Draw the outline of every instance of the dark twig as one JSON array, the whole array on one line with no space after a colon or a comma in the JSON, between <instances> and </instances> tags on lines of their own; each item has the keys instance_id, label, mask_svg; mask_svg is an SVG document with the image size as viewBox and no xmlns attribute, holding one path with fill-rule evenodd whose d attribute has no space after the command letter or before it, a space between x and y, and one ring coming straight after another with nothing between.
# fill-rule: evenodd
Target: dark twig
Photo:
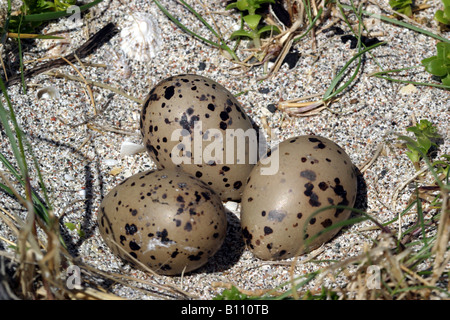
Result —
<instances>
[{"instance_id":1,"label":"dark twig","mask_svg":"<svg viewBox=\"0 0 450 320\"><path fill-rule=\"evenodd\" d=\"M118 33L117 27L113 23L109 23L105 26L95 34L80 47L72 53L65 56L65 59L71 62L78 62L77 58L82 59L90 55L91 54L105 43L109 41L114 35ZM26 71L24 74L24 78L27 79L52 69L66 65L67 63L63 58L59 58L54 60L49 61L39 66ZM6 86L12 85L18 83L21 79L21 75L15 75L6 82Z\"/></svg>"}]
</instances>

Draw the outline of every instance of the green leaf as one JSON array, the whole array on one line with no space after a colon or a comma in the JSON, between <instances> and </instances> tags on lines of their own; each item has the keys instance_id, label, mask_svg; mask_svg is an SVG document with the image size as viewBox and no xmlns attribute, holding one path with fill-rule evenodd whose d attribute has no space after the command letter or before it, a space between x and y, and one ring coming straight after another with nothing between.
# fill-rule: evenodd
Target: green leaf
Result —
<instances>
[{"instance_id":1,"label":"green leaf","mask_svg":"<svg viewBox=\"0 0 450 320\"><path fill-rule=\"evenodd\" d=\"M54 9L55 8L55 4L53 2L47 1L42 1L39 5L37 9L38 10L42 11L46 11L50 9Z\"/></svg>"},{"instance_id":2,"label":"green leaf","mask_svg":"<svg viewBox=\"0 0 450 320\"><path fill-rule=\"evenodd\" d=\"M412 16L412 10L411 6L412 4L412 0L390 0L388 4L392 7L391 8L400 13L404 14L408 16Z\"/></svg>"},{"instance_id":3,"label":"green leaf","mask_svg":"<svg viewBox=\"0 0 450 320\"><path fill-rule=\"evenodd\" d=\"M419 147L424 154L427 154L431 147L434 143L433 143L426 137L417 137L418 144L421 146Z\"/></svg>"},{"instance_id":4,"label":"green leaf","mask_svg":"<svg viewBox=\"0 0 450 320\"><path fill-rule=\"evenodd\" d=\"M432 32L415 26L409 23L400 20L395 18L391 18L378 13L373 13L365 10L361 10L361 13L367 16L373 16L382 21L390 23L395 25L404 27L409 29L423 34L443 42L450 43L450 39L447 38L439 35ZM341 7L346 10L353 10L353 7L349 5L341 4L340 5Z\"/></svg>"},{"instance_id":5,"label":"green leaf","mask_svg":"<svg viewBox=\"0 0 450 320\"><path fill-rule=\"evenodd\" d=\"M409 17L413 17L411 16L413 15L411 6L407 6L409 7L406 7L398 11L399 12L404 14Z\"/></svg>"},{"instance_id":6,"label":"green leaf","mask_svg":"<svg viewBox=\"0 0 450 320\"><path fill-rule=\"evenodd\" d=\"M434 17L435 20L445 25L449 25L450 23L450 19L447 19L444 15L444 11L440 10L437 10Z\"/></svg>"},{"instance_id":7,"label":"green leaf","mask_svg":"<svg viewBox=\"0 0 450 320\"><path fill-rule=\"evenodd\" d=\"M410 152L406 152L406 154L411 161L411 162L415 163L414 164L419 162L420 160L420 156L417 151L412 151Z\"/></svg>"},{"instance_id":8,"label":"green leaf","mask_svg":"<svg viewBox=\"0 0 450 320\"><path fill-rule=\"evenodd\" d=\"M271 32L277 34L281 33L281 32L278 27L271 25L267 25L258 30L258 34L261 34L265 32Z\"/></svg>"},{"instance_id":9,"label":"green leaf","mask_svg":"<svg viewBox=\"0 0 450 320\"><path fill-rule=\"evenodd\" d=\"M210 45L221 49L227 51L234 60L239 61L239 59L234 51L228 47L226 43L214 28L202 18L202 16L190 6L188 4L181 0L180 1L188 10L196 16L199 21L203 23L210 32L215 36L216 36L219 41L219 43L210 40L206 38L201 36L190 29L184 25L163 6L160 2L156 0L152 0L157 6L174 24L180 28L185 32L190 35Z\"/></svg>"},{"instance_id":10,"label":"green leaf","mask_svg":"<svg viewBox=\"0 0 450 320\"><path fill-rule=\"evenodd\" d=\"M248 10L249 6L248 1L246 0L238 0L236 3L237 8L241 11L245 11Z\"/></svg>"},{"instance_id":11,"label":"green leaf","mask_svg":"<svg viewBox=\"0 0 450 320\"><path fill-rule=\"evenodd\" d=\"M409 6L402 7L397 9L393 8L395 10L398 12L407 16L410 17L412 16L412 11L411 6L407 5Z\"/></svg>"},{"instance_id":12,"label":"green leaf","mask_svg":"<svg viewBox=\"0 0 450 320\"><path fill-rule=\"evenodd\" d=\"M61 18L59 17L70 16L74 13L67 12L65 11L62 11L58 12L53 12L37 14L23 16L23 22L40 21L46 21ZM103 1L104 0L95 0L91 2L84 5L80 6L80 12L82 12L94 6Z\"/></svg>"},{"instance_id":13,"label":"green leaf","mask_svg":"<svg viewBox=\"0 0 450 320\"><path fill-rule=\"evenodd\" d=\"M447 24L447 22L445 18L444 17L444 12L442 10L438 10L435 12L434 19L437 21L443 24Z\"/></svg>"},{"instance_id":14,"label":"green leaf","mask_svg":"<svg viewBox=\"0 0 450 320\"><path fill-rule=\"evenodd\" d=\"M385 42L380 42L373 45L362 50L356 54L349 60L346 63L332 80L328 89L324 94L322 99L325 101L332 98L348 87L351 82L355 78L357 73L361 65L361 58L365 53L370 51L377 47L385 44ZM349 80L345 82L342 86L338 87L338 85L341 81L343 77L344 77L350 66L358 58L358 63L354 72Z\"/></svg>"},{"instance_id":15,"label":"green leaf","mask_svg":"<svg viewBox=\"0 0 450 320\"><path fill-rule=\"evenodd\" d=\"M255 34L252 33L248 31L244 30L237 30L231 34L230 39L233 39L237 37L248 37L252 39L255 37Z\"/></svg>"},{"instance_id":16,"label":"green leaf","mask_svg":"<svg viewBox=\"0 0 450 320\"><path fill-rule=\"evenodd\" d=\"M422 157L427 156L430 151L431 147L437 147L436 143L441 137L437 132L436 127L429 121L425 119L421 119L415 126L410 127L406 129L409 132L413 132L417 140L417 141L407 136L399 136L398 139L406 141L406 146L410 151L406 152L408 158L412 161L416 168L419 168L419 163Z\"/></svg>"},{"instance_id":17,"label":"green leaf","mask_svg":"<svg viewBox=\"0 0 450 320\"><path fill-rule=\"evenodd\" d=\"M421 119L417 125L417 126L421 131L421 133L431 139L439 139L441 138L437 131L436 127L429 121L425 119Z\"/></svg>"},{"instance_id":18,"label":"green leaf","mask_svg":"<svg viewBox=\"0 0 450 320\"><path fill-rule=\"evenodd\" d=\"M448 72L447 67L445 63L445 60L437 58L433 60L426 66L426 71L427 71L433 75L441 77L446 76Z\"/></svg>"},{"instance_id":19,"label":"green leaf","mask_svg":"<svg viewBox=\"0 0 450 320\"><path fill-rule=\"evenodd\" d=\"M227 5L225 9L228 10L232 9L237 8L237 3L235 2L236 3L231 3L228 5Z\"/></svg>"},{"instance_id":20,"label":"green leaf","mask_svg":"<svg viewBox=\"0 0 450 320\"><path fill-rule=\"evenodd\" d=\"M425 67L426 67L434 60L438 58L435 56L431 56L433 57L426 58L421 61L422 65Z\"/></svg>"},{"instance_id":21,"label":"green leaf","mask_svg":"<svg viewBox=\"0 0 450 320\"><path fill-rule=\"evenodd\" d=\"M450 19L450 6L448 6L444 8L444 18L448 20Z\"/></svg>"},{"instance_id":22,"label":"green leaf","mask_svg":"<svg viewBox=\"0 0 450 320\"><path fill-rule=\"evenodd\" d=\"M445 86L450 86L450 72L446 77L442 78L441 77L442 84L447 85Z\"/></svg>"},{"instance_id":23,"label":"green leaf","mask_svg":"<svg viewBox=\"0 0 450 320\"><path fill-rule=\"evenodd\" d=\"M440 139L441 137L437 132L436 128L429 120L425 119L421 119L416 125L416 126L406 128L408 132L413 132L417 138L422 136L431 139Z\"/></svg>"},{"instance_id":24,"label":"green leaf","mask_svg":"<svg viewBox=\"0 0 450 320\"><path fill-rule=\"evenodd\" d=\"M436 44L437 56L437 58L444 59L450 59L450 43L446 43L440 42Z\"/></svg>"},{"instance_id":25,"label":"green leaf","mask_svg":"<svg viewBox=\"0 0 450 320\"><path fill-rule=\"evenodd\" d=\"M396 10L396 9L401 8L408 6L412 4L412 0L390 0L389 3L389 4L392 8Z\"/></svg>"},{"instance_id":26,"label":"green leaf","mask_svg":"<svg viewBox=\"0 0 450 320\"><path fill-rule=\"evenodd\" d=\"M76 225L73 223L68 222L66 223L65 224L65 225L69 230L74 231L76 229Z\"/></svg>"},{"instance_id":27,"label":"green leaf","mask_svg":"<svg viewBox=\"0 0 450 320\"><path fill-rule=\"evenodd\" d=\"M232 286L231 289L226 289L221 293L223 294L217 295L217 296L212 299L214 300L247 300L248 298L248 296L242 293L234 286Z\"/></svg>"},{"instance_id":28,"label":"green leaf","mask_svg":"<svg viewBox=\"0 0 450 320\"><path fill-rule=\"evenodd\" d=\"M270 3L275 3L275 0L255 0L255 3L259 4Z\"/></svg>"},{"instance_id":29,"label":"green leaf","mask_svg":"<svg viewBox=\"0 0 450 320\"><path fill-rule=\"evenodd\" d=\"M85 233L81 228L81 223L78 223L77 228L77 233L80 237L84 238L82 237L85 237L86 234Z\"/></svg>"},{"instance_id":30,"label":"green leaf","mask_svg":"<svg viewBox=\"0 0 450 320\"><path fill-rule=\"evenodd\" d=\"M76 4L76 0L55 0L55 7L57 11L65 11L71 6Z\"/></svg>"},{"instance_id":31,"label":"green leaf","mask_svg":"<svg viewBox=\"0 0 450 320\"><path fill-rule=\"evenodd\" d=\"M262 15L254 14L252 15L247 15L243 17L244 20L247 24L252 30L256 30L262 17L260 16Z\"/></svg>"}]
</instances>

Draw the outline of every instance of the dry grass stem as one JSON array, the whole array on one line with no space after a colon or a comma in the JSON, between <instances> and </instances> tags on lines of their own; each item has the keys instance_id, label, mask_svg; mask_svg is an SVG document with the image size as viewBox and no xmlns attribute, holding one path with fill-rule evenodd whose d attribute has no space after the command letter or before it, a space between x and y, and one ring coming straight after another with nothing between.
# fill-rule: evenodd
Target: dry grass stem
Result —
<instances>
[{"instance_id":1,"label":"dry grass stem","mask_svg":"<svg viewBox=\"0 0 450 320\"><path fill-rule=\"evenodd\" d=\"M92 90L89 85L86 79L78 69L77 67L64 57L60 56L61 60L62 59L72 67L80 76L80 77L85 84L89 95L94 112L94 115L98 114L97 113L97 111L94 96ZM80 61L78 57L75 54L76 59L79 61Z\"/></svg>"},{"instance_id":2,"label":"dry grass stem","mask_svg":"<svg viewBox=\"0 0 450 320\"><path fill-rule=\"evenodd\" d=\"M64 78L70 80L82 82L96 86L105 89L109 90L122 96L139 104L143 104L144 100L134 97L126 93L121 90L101 82L94 81L86 79L83 79L79 77L73 76L59 72L46 72L45 74L49 76L52 76L60 78Z\"/></svg>"},{"instance_id":3,"label":"dry grass stem","mask_svg":"<svg viewBox=\"0 0 450 320\"><path fill-rule=\"evenodd\" d=\"M237 270L245 276L247 271L270 265L286 266L283 270L288 272L288 281L275 288L253 290L234 286L231 282L221 281L211 282L213 288L237 289L245 295L262 299L287 296L299 299L314 295L329 294L335 294L340 299L450 299L448 278L450 261L450 187L444 183L446 177L442 172L436 184L418 187L417 192L410 197L408 211L396 209L399 195L411 182L425 182L430 176L430 168L423 167L392 190L390 212L395 218L388 223L378 222L375 212L380 208L367 209L374 214L368 225L350 231L362 236L364 243L358 254L339 261L332 261L324 245L302 256L297 256L291 261L264 261L245 265ZM39 180L24 173L24 189L19 189L21 180L15 182L11 173L2 169L0 173L0 180L11 192L22 211L0 207L0 222L9 229L9 233L0 235L0 240L8 246L8 250L0 250L0 292L6 291L11 298L28 299L123 300L118 291L122 288L129 288L153 299L199 299L198 295L190 292L189 284L183 273L175 282L182 285L167 284L167 279L134 258L120 245L116 245L133 265L129 274L104 271L86 263L80 258L73 257L63 242L60 231L62 219L74 204L85 200L75 200L48 212L47 221L42 221L35 200L38 193L32 193L31 180L35 185ZM300 0L285 0L293 25L287 29L274 17L266 17L266 23L277 26L284 31L261 40L261 47L241 50L247 57L230 69L246 72L254 67L263 65L267 71L269 59L276 58L274 65L260 80L270 78L278 73L286 56L295 44L294 39L309 27L310 22L323 7L323 13L311 29L308 36L313 52L319 52L328 42L316 45L317 37L326 29L345 19L336 7L329 4L325 7L325 0L304 1ZM68 129L86 125L88 134L76 150L75 154L90 143L95 131L104 134L108 132L139 137L139 132L95 123L96 119L106 110L112 94L101 109L97 108L92 86L111 91L141 106L144 101L107 84L87 79L75 65L77 61L84 71L88 66L105 67L105 65L85 63L76 54L71 58L60 57L59 66L68 64L75 70L79 77L55 71L45 72L48 76L84 83L93 109L93 115L74 125L60 119ZM277 103L277 107L282 113L278 124L281 129L291 126L294 117L303 117L315 115L326 109L337 114L328 108L329 104L339 99L320 100L327 93L321 93ZM362 175L390 148L387 141L378 144L370 159L358 166ZM414 25L438 35L442 34L381 4L376 0L367 0L372 4ZM203 0L196 0L213 24L220 39L225 33L221 25L224 20L218 22ZM83 285L68 286L68 266L78 267L83 276ZM271 119L263 114L260 121L270 140L271 136ZM5 259L17 268L14 279L9 279L5 271ZM7 70L2 59L4 45L0 45L0 63L7 81ZM353 14L350 18L351 29L361 28ZM406 223L402 215L413 215L412 223ZM299 266L306 267L315 272L305 273ZM419 11L428 8L428 4L418 6ZM16 237L15 242L8 239L10 235ZM136 265L142 271L134 273ZM15 287L9 285L10 280L14 280ZM368 213L359 213L364 219ZM95 160L87 157L82 161ZM360 232L372 230L370 234ZM12 38L18 35L8 33ZM229 15L229 11L219 13ZM340 283L344 277L345 284Z\"/></svg>"},{"instance_id":4,"label":"dry grass stem","mask_svg":"<svg viewBox=\"0 0 450 320\"><path fill-rule=\"evenodd\" d=\"M359 166L359 170L362 174L363 173L367 170L374 164L376 160L385 148L385 143L380 143L382 144L379 144L372 158L368 160L364 163Z\"/></svg>"}]
</instances>

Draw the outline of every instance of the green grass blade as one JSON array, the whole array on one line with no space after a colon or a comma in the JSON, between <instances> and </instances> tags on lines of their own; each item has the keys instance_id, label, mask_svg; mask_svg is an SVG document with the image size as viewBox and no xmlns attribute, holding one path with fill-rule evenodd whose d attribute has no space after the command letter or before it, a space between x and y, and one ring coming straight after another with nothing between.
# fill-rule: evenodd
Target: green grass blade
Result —
<instances>
[{"instance_id":1,"label":"green grass blade","mask_svg":"<svg viewBox=\"0 0 450 320\"><path fill-rule=\"evenodd\" d=\"M422 202L419 196L419 191L417 187L416 189L416 200L417 212L419 219L420 226L423 239L424 245L427 246L427 241L425 224L423 212L422 207Z\"/></svg>"},{"instance_id":2,"label":"green grass blade","mask_svg":"<svg viewBox=\"0 0 450 320\"><path fill-rule=\"evenodd\" d=\"M46 204L49 203L47 195L45 186L42 180L42 176L39 177L41 189L43 190L46 203L42 203L41 199L35 190L31 189L31 195L36 210L38 214L45 222L49 222L49 215L48 210L52 209ZM22 176L10 162L6 158L1 152L0 155L0 161L5 167L6 170L10 172L23 188L26 188L26 181L22 177ZM14 194L10 188L5 185L0 184L0 189L2 189L6 192L12 196L14 196ZM37 162L35 158L33 157L35 160Z\"/></svg>"},{"instance_id":3,"label":"green grass blade","mask_svg":"<svg viewBox=\"0 0 450 320\"><path fill-rule=\"evenodd\" d=\"M26 91L26 86L24 74L23 54L22 49L21 41L20 37L20 33L22 22L22 16L20 19L17 38L18 43L19 59L20 67L21 81L23 90L23 94L27 95L26 94L27 90Z\"/></svg>"},{"instance_id":4,"label":"green grass blade","mask_svg":"<svg viewBox=\"0 0 450 320\"><path fill-rule=\"evenodd\" d=\"M427 289L436 290L444 294L448 297L450 297L450 292L444 289L437 286L428 286L424 285L422 286L408 286L404 288L399 288L394 290L393 293L393 294L397 294L411 291L415 291Z\"/></svg>"},{"instance_id":5,"label":"green grass blade","mask_svg":"<svg viewBox=\"0 0 450 320\"><path fill-rule=\"evenodd\" d=\"M205 38L197 34L191 30L189 29L180 22L172 15L170 13L160 2L156 0L152 0L158 7L168 18L185 32L203 41L212 46L220 48L220 44Z\"/></svg>"},{"instance_id":6,"label":"green grass blade","mask_svg":"<svg viewBox=\"0 0 450 320\"><path fill-rule=\"evenodd\" d=\"M1 152L0 155L0 160L9 172L14 175L14 176L17 180L21 180L22 178L22 177L18 171L15 168L6 158ZM1 120L2 124L3 123L2 121L4 120Z\"/></svg>"},{"instance_id":7,"label":"green grass blade","mask_svg":"<svg viewBox=\"0 0 450 320\"><path fill-rule=\"evenodd\" d=\"M321 7L318 12L316 16L311 22L305 32L301 35L293 39L293 41L294 43L300 40L306 36L311 30L315 25L315 24L320 17L323 11L323 8Z\"/></svg>"},{"instance_id":8,"label":"green grass blade","mask_svg":"<svg viewBox=\"0 0 450 320\"><path fill-rule=\"evenodd\" d=\"M171 21L185 32L206 43L214 47L225 50L231 55L234 60L239 61L239 59L234 51L229 48L224 42L214 29L191 7L187 5L184 1L180 1L203 23L204 23L207 28L223 43L221 44L217 43L201 36L196 33L188 28L180 22L157 0L152 0L158 7Z\"/></svg>"},{"instance_id":9,"label":"green grass blade","mask_svg":"<svg viewBox=\"0 0 450 320\"><path fill-rule=\"evenodd\" d=\"M11 1L9 0L8 1L7 13L5 22L3 26L2 32L0 40L0 43L3 44L5 43L8 29L11 17Z\"/></svg>"},{"instance_id":10,"label":"green grass blade","mask_svg":"<svg viewBox=\"0 0 450 320\"><path fill-rule=\"evenodd\" d=\"M219 41L223 43L223 41L221 37L209 23L192 7L184 1L183 0L179 0L186 8L196 16L199 21L200 21L216 36Z\"/></svg>"},{"instance_id":11,"label":"green grass blade","mask_svg":"<svg viewBox=\"0 0 450 320\"><path fill-rule=\"evenodd\" d=\"M32 200L36 212L43 221L48 222L49 218L47 206L43 203L37 193L31 187L29 177L29 172L25 153L24 142L25 138L19 126L6 89L2 79L0 77L0 86L1 90L10 110L8 114L0 98L0 122L7 137L9 142L16 162L17 162L20 172L16 170L14 166L0 152L0 160L8 170L17 180L25 190L26 197ZM3 189L9 193L12 191L8 189ZM9 125L11 120L13 128ZM37 161L33 155L36 165ZM40 182L43 182L41 175ZM39 168L37 168L37 169L39 173Z\"/></svg>"},{"instance_id":12,"label":"green grass blade","mask_svg":"<svg viewBox=\"0 0 450 320\"><path fill-rule=\"evenodd\" d=\"M20 170L22 174L27 171L26 164L17 141L16 140L14 132L10 126L9 121L10 117L9 117L8 113L4 107L2 102L0 99L0 121L7 136L13 152L13 154L18 163ZM5 93L6 89L4 87L4 83L0 77L0 84L3 94L6 98L7 102L10 104L9 99Z\"/></svg>"},{"instance_id":13,"label":"green grass blade","mask_svg":"<svg viewBox=\"0 0 450 320\"><path fill-rule=\"evenodd\" d=\"M27 15L23 16L23 21L26 22L39 22L52 20L57 19L63 17L70 16L74 13L72 12L60 11L56 12L49 12L37 14ZM104 0L95 0L90 3L80 6L80 12L86 11L88 9L94 6L103 1Z\"/></svg>"},{"instance_id":14,"label":"green grass blade","mask_svg":"<svg viewBox=\"0 0 450 320\"><path fill-rule=\"evenodd\" d=\"M294 279L295 287L291 286L291 289L290 289L286 291L282 294L271 299L276 300L282 300L287 299L292 297L294 293L294 289L296 291L300 288L307 285L310 282L316 278L316 276L320 274L320 270L318 271L312 272L305 275L300 276ZM292 280L290 280L278 286L281 287L279 288L292 284ZM268 292L266 296L262 297L263 299L267 299L273 293L269 292ZM305 278L302 282L298 282L301 278ZM275 287L274 292L277 290Z\"/></svg>"},{"instance_id":15,"label":"green grass blade","mask_svg":"<svg viewBox=\"0 0 450 320\"><path fill-rule=\"evenodd\" d=\"M412 209L415 204L416 203L412 202L399 214L401 215L397 215L391 220L382 224L385 227L395 222L400 218L398 217L402 217L406 214Z\"/></svg>"},{"instance_id":16,"label":"green grass blade","mask_svg":"<svg viewBox=\"0 0 450 320\"><path fill-rule=\"evenodd\" d=\"M372 76L389 81L400 83L417 85L422 86L426 86L433 87L450 90L450 86L449 86L442 84L430 83L426 83L414 81L397 79L387 76L385 76L385 74L396 73L413 68L419 67L421 66L413 66L413 67L398 69L388 70L377 72L370 75Z\"/></svg>"},{"instance_id":17,"label":"green grass blade","mask_svg":"<svg viewBox=\"0 0 450 320\"><path fill-rule=\"evenodd\" d=\"M357 47L358 45L358 53L348 61L344 67L340 71L332 81L329 88L328 88L323 97L324 102L325 101L329 100L347 88L355 79L360 69L361 65L362 55L367 52L369 52L376 47L385 44L385 42L381 42L368 47L362 44L361 40L361 36L362 28L365 28L362 19L362 13L361 6L358 8L355 7L352 0L352 5L348 7L354 12L354 13L358 18L358 32L353 32L355 36L358 40ZM337 87L340 82L347 72L350 65L356 58L358 61L356 68L350 77L343 85L338 88ZM343 6L338 0L336 3L344 19L344 20L351 30L353 30L352 26L345 15ZM362 51L362 46L365 48Z\"/></svg>"},{"instance_id":18,"label":"green grass blade","mask_svg":"<svg viewBox=\"0 0 450 320\"><path fill-rule=\"evenodd\" d=\"M323 97L324 101L328 100L332 98L341 92L353 81L356 76L356 72L354 72L351 78L343 85L337 89L336 88L344 76L347 70L352 63L357 59L358 59L367 52L374 49L379 46L386 44L386 42L380 42L373 45L362 50L352 57L343 67L332 81L329 88L325 93ZM360 64L359 62L356 71L359 71Z\"/></svg>"},{"instance_id":19,"label":"green grass blade","mask_svg":"<svg viewBox=\"0 0 450 320\"><path fill-rule=\"evenodd\" d=\"M14 197L14 193L13 192L10 188L5 185L1 183L0 184L0 190L2 190L11 196Z\"/></svg>"},{"instance_id":20,"label":"green grass blade","mask_svg":"<svg viewBox=\"0 0 450 320\"><path fill-rule=\"evenodd\" d=\"M328 206L321 208L317 210L308 217L308 221L321 212L332 209L347 209L359 214L359 216L341 221L333 224L322 230L316 234L309 238L305 241L304 248L308 248L309 244L311 244L314 240L322 235L335 229L340 229L346 226L352 225L368 220L372 221L375 224L382 230L386 231L389 230L374 218L365 212L361 210L355 208L339 205L331 205L333 206ZM303 230L303 235L306 235L306 230L309 224L305 222L305 227Z\"/></svg>"},{"instance_id":21,"label":"green grass blade","mask_svg":"<svg viewBox=\"0 0 450 320\"><path fill-rule=\"evenodd\" d=\"M415 26L400 20L392 18L382 15L375 13L369 12L361 9L361 13L367 16L371 16L373 17L392 24L407 28L416 32L424 34L430 37L434 38L443 42L450 43L450 40L446 38L440 36L431 32ZM342 7L347 10L352 10L352 7L348 5L341 4Z\"/></svg>"}]
</instances>

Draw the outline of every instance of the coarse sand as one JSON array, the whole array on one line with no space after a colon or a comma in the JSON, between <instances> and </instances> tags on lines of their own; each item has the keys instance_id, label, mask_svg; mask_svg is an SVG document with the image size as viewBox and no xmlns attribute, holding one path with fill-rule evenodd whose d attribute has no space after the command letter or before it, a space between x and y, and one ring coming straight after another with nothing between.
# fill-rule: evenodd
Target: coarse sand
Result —
<instances>
[{"instance_id":1,"label":"coarse sand","mask_svg":"<svg viewBox=\"0 0 450 320\"><path fill-rule=\"evenodd\" d=\"M85 263L101 270L130 276L161 284L176 285L198 299L211 299L229 285L252 291L275 288L290 280L290 261L270 262L259 260L246 249L240 235L239 204L227 202L229 228L224 245L208 264L193 272L180 277L152 276L133 268L113 255L100 236L96 225L97 211L102 199L115 185L133 174L156 167L145 152L128 155L120 152L124 143L142 144L139 128L141 103L154 85L168 76L187 73L198 74L215 80L235 94L249 116L262 128L272 128L279 138L269 140L270 145L296 135L313 134L328 137L344 148L355 165L360 169L373 158L377 150L383 150L360 178L356 207L372 215L381 222L392 221L405 207L415 187L408 184L396 193L396 189L415 174L415 169L397 140L397 134L407 134L406 128L421 119L429 119L437 128L444 139L438 154L450 153L449 91L425 86L410 86L370 76L372 72L420 65L421 59L435 55L436 40L416 32L371 19L367 26L385 44L365 55L357 78L329 107L309 116L297 116L274 109L280 102L319 94L318 99L328 88L332 79L357 51L332 32L318 33L314 45L309 36L293 45L300 55L294 68L285 63L275 75L263 80L263 67L243 68L232 62L219 50L189 35L176 26L149 0L130 1L125 5L116 0L105 0L82 16L82 26L68 30L65 19L53 22L43 29L46 33L65 30L68 39L56 48L70 53L106 24L112 21L120 29L126 25L130 14L137 12L150 12L161 30L161 48L149 62L140 62L126 58L121 50L120 33L83 61L85 65L75 64L84 78L116 88L134 98L133 100L109 89L91 85L97 111L96 115L85 83L42 74L27 80L27 94L23 95L20 83L9 87L8 92L20 123L31 143L41 168L57 216L62 216L62 224L70 222L80 226L85 235L81 238L76 230L63 233L71 252ZM302 275L328 265L329 261L337 261L358 255L380 232L372 229L373 223L366 221L346 228L315 252L315 262L298 263L293 273ZM219 29L226 39L239 23L239 15L226 13L224 1L207 1L187 0L190 4ZM207 29L177 1L160 0L180 22L208 38L213 39ZM49 44L43 41L25 42L24 58L27 69L37 64L35 60L47 55ZM132 299L153 299L150 295L120 284L112 284L108 290L122 297ZM400 73L404 78L421 82L434 82L431 76L420 67ZM37 99L38 90L49 85L58 89L60 97L56 99ZM431 2L431 8L418 13L419 18L429 18L428 27L437 28L431 17L439 4ZM0 194L0 206L24 213L17 203ZM327 279L326 284L332 287L345 286L346 276L342 275L334 279ZM16 241L8 227L0 222L0 235L11 241ZM57 69L61 73L79 77L70 65ZM2 153L11 154L4 135L0 143ZM242 60L251 51L238 50L238 55ZM403 217L403 228L410 226L408 217ZM7 244L0 242L0 250L11 250ZM339 22L346 35L350 33L348 26ZM389 7L388 1L380 1L380 6ZM5 52L10 59L14 60L14 53ZM139 283L142 288L151 288L149 284ZM129 74L123 72L122 64L129 69ZM313 281L308 288L318 289ZM247 42L243 41L240 48L245 48Z\"/></svg>"}]
</instances>

